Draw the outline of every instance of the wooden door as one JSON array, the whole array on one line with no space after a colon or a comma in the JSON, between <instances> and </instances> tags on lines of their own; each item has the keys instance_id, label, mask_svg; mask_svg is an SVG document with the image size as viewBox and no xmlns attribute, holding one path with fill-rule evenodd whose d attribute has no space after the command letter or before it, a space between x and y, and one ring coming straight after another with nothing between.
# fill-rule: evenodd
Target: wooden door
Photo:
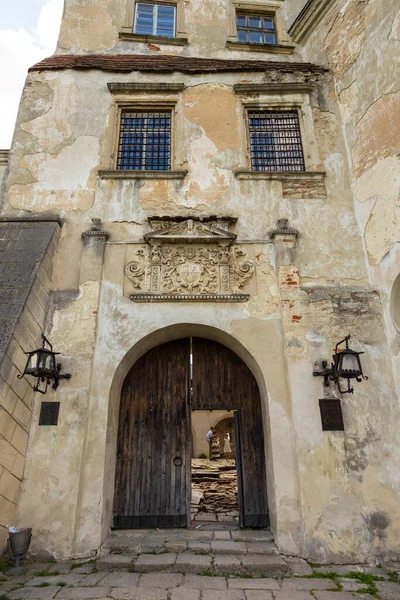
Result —
<instances>
[{"instance_id":1,"label":"wooden door","mask_svg":"<svg viewBox=\"0 0 400 600\"><path fill-rule=\"evenodd\" d=\"M238 410L237 424L240 441L240 462L242 489L242 497L239 496L239 510L243 527L267 527L269 523L263 431L261 401L257 382L248 367L235 353L219 343L201 338L192 338L193 364L193 387L192 410L206 409L211 410Z\"/></svg>"},{"instance_id":2,"label":"wooden door","mask_svg":"<svg viewBox=\"0 0 400 600\"><path fill-rule=\"evenodd\" d=\"M137 361L128 374L122 388L120 406L114 505L113 528L186 527L190 522L191 433L190 424L190 338L166 343L149 351Z\"/></svg>"},{"instance_id":3,"label":"wooden door","mask_svg":"<svg viewBox=\"0 0 400 600\"><path fill-rule=\"evenodd\" d=\"M244 525L244 512L243 508L244 504L243 493L243 481L242 477L241 454L240 425L239 422L239 411L235 411L234 416L235 431L236 451L235 457L236 459L237 483L238 490L239 512L239 526L241 529Z\"/></svg>"}]
</instances>

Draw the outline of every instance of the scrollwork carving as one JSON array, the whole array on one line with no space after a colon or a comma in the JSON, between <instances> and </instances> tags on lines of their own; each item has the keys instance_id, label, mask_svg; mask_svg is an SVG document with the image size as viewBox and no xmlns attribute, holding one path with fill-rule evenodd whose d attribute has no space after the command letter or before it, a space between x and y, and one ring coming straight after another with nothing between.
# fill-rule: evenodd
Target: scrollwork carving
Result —
<instances>
[{"instance_id":1,"label":"scrollwork carving","mask_svg":"<svg viewBox=\"0 0 400 600\"><path fill-rule=\"evenodd\" d=\"M203 297L208 301L246 301L250 296L239 292L254 274L255 270L253 262L246 259L246 252L232 243L236 236L224 230L221 226L228 226L230 222L204 223L189 219L178 223L167 222L152 224L154 233L145 235L146 247L135 251L134 257L125 267L126 275L140 293L132 294L131 298L140 301L160 301L164 298L169 301L174 298L178 300L186 300L191 297L198 299Z\"/></svg>"},{"instance_id":2,"label":"scrollwork carving","mask_svg":"<svg viewBox=\"0 0 400 600\"><path fill-rule=\"evenodd\" d=\"M146 261L145 254L144 250L140 249L135 252L136 258L128 263L125 267L125 272L126 276L130 279L133 284L135 288L141 290L146 270Z\"/></svg>"},{"instance_id":3,"label":"scrollwork carving","mask_svg":"<svg viewBox=\"0 0 400 600\"><path fill-rule=\"evenodd\" d=\"M236 247L233 247L232 252L232 256L231 271L233 276L235 291L242 288L249 279L254 273L255 270L254 263L248 260L239 260L239 257L243 257L247 254L242 250Z\"/></svg>"}]
</instances>

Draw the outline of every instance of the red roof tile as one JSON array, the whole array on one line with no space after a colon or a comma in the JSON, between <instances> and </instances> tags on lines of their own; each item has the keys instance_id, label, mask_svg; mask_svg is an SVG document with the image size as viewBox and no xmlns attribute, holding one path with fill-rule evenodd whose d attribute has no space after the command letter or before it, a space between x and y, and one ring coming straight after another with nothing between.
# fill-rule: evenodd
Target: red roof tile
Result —
<instances>
[{"instance_id":1,"label":"red roof tile","mask_svg":"<svg viewBox=\"0 0 400 600\"><path fill-rule=\"evenodd\" d=\"M85 55L56 55L45 59L31 67L29 71L55 70L66 69L96 69L113 72L152 71L167 72L177 71L184 72L257 71L265 71L276 70L288 72L303 71L324 72L325 68L309 63L268 61L256 60L212 59L162 55L155 56L147 55L119 54L106 55L102 54L89 54Z\"/></svg>"}]
</instances>

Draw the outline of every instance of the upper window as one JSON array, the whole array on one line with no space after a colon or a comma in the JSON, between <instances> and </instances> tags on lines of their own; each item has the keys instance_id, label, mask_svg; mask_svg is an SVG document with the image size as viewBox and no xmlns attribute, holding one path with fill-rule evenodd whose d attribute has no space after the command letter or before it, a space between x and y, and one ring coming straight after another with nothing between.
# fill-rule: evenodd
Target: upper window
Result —
<instances>
[{"instance_id":1,"label":"upper window","mask_svg":"<svg viewBox=\"0 0 400 600\"><path fill-rule=\"evenodd\" d=\"M298 115L296 111L278 111L248 110L248 115L250 150L252 170L257 171L304 171L305 168Z\"/></svg>"},{"instance_id":2,"label":"upper window","mask_svg":"<svg viewBox=\"0 0 400 600\"><path fill-rule=\"evenodd\" d=\"M122 170L155 170L159 171L171 169L171 110L151 112L132 110L126 110L121 113L117 169Z\"/></svg>"},{"instance_id":3,"label":"upper window","mask_svg":"<svg viewBox=\"0 0 400 600\"><path fill-rule=\"evenodd\" d=\"M134 27L134 34L151 35L167 37L171 38L175 36L176 22L176 6L167 4L163 4L138 2L136 3Z\"/></svg>"},{"instance_id":4,"label":"upper window","mask_svg":"<svg viewBox=\"0 0 400 600\"><path fill-rule=\"evenodd\" d=\"M274 45L277 44L277 36L274 18L270 16L251 14L239 14L236 15L237 31L238 41L243 43L264 44Z\"/></svg>"}]
</instances>

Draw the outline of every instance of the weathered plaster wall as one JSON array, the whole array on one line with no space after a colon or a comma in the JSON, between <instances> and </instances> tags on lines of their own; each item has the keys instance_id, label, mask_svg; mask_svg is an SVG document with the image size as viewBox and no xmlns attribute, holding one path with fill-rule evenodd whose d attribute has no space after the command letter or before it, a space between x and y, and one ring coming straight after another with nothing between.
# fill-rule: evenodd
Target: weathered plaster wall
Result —
<instances>
[{"instance_id":1,"label":"weathered plaster wall","mask_svg":"<svg viewBox=\"0 0 400 600\"><path fill-rule=\"evenodd\" d=\"M236 96L232 88L234 84L250 80L256 84L270 81L270 74L252 74L244 78L239 74L202 75L198 76L135 74L135 82L185 82L187 88L176 97L174 167L188 169L188 175L182 180L114 180L97 178L97 170L113 168L116 147L114 102L121 99L142 102L162 100L165 95L140 93L116 98L107 91L107 81L132 82L132 75L117 75L95 72L63 71L30 75L21 107L8 181L7 213L28 214L34 212L56 213L66 218L61 240L60 265L67 259L70 267L56 270L56 285L60 290L77 286L81 247L78 239L92 217L101 218L114 240L141 240L147 217L155 214L207 216L215 214L239 217L236 232L240 239L267 239L268 232L283 215L301 229L300 256L303 278L311 273L330 282L351 279L362 283L367 274L364 265L363 250L352 208L352 197L344 143L337 108L329 96L332 91L324 75L311 94L271 94ZM301 106L305 157L308 171L326 171L326 182L311 194L305 185L294 192L289 189L283 191L281 182L248 178L240 179L234 174L235 169L249 169L244 112L245 104L254 101L273 106L283 102ZM329 234L334 220L337 235L334 239ZM347 237L347 248L340 241L340 236ZM310 251L316 245L320 248L318 254ZM44 95L40 103L37 99L39 93ZM64 101L68 92L71 102Z\"/></svg>"},{"instance_id":2,"label":"weathered plaster wall","mask_svg":"<svg viewBox=\"0 0 400 600\"><path fill-rule=\"evenodd\" d=\"M392 544L399 526L397 519L399 482L397 475L388 476L385 465L387 454L391 456L392 464L398 463L400 457L396 429L391 429L393 410L397 416L398 405L400 361L399 357L400 339L392 320L390 306L399 301L397 296L391 297L392 286L399 273L399 249L400 233L398 209L400 186L399 171L399 102L400 78L398 57L399 49L399 9L397 1L351 0L333 2L330 10L304 40L304 59L327 65L332 71L351 173L350 178L358 227L362 234L367 257L368 277L373 290L379 290L382 306L378 329L367 322L363 331L362 316L372 310L373 292L368 301L369 309L366 308L366 298L357 295L356 311L360 321L349 329L357 339L367 345L366 362L375 361L384 377L380 383L375 382L374 407L362 393L363 412L355 419L348 416L344 445L348 467L348 485L355 477L362 485L363 495L361 524L355 528L371 552L380 552L387 543ZM314 310L320 305L331 306L331 300L323 292L317 303L311 302L313 319L319 320ZM383 435L384 427L374 416L377 404L387 420L388 429ZM319 327L317 335L311 335L310 340L317 349L321 342ZM372 386L377 369L372 362L370 368L371 377L367 385ZM387 491L380 496L376 492L377 478ZM349 396L344 405L345 419L353 400ZM340 306L333 300L334 313L341 314ZM340 501L346 502L347 492L340 495ZM334 531L330 536L334 546L336 535ZM382 530L377 525L377 521L386 526ZM292 367L291 376L298 380ZM355 523L349 521L349 532ZM355 292L349 290L349 299ZM331 332L336 330L331 322Z\"/></svg>"},{"instance_id":3,"label":"weathered plaster wall","mask_svg":"<svg viewBox=\"0 0 400 600\"><path fill-rule=\"evenodd\" d=\"M184 24L184 36L188 39L188 44L178 45L159 43L155 39L148 42L129 40L121 40L119 35L123 27L133 27L133 10L134 0L99 0L95 2L87 2L87 0L65 0L64 14L56 54L95 53L135 53L151 55L161 54L202 57L225 58L243 58L243 51L227 48L228 37L232 35L235 16L233 5L227 0L219 2L200 0L181 1ZM292 54L271 52L259 49L245 52L245 58L264 58L282 61L300 58L297 50ZM273 0L268 3L282 12L282 19L291 22L294 12L289 10L286 14L286 8L281 0ZM280 36L280 42L291 43L284 30ZM264 4L258 0L261 8Z\"/></svg>"},{"instance_id":4,"label":"weathered plaster wall","mask_svg":"<svg viewBox=\"0 0 400 600\"><path fill-rule=\"evenodd\" d=\"M46 331L63 355L63 367L74 375L70 381L63 381L56 397L62 402L58 429L37 427L39 403L34 406L24 489L19 506L19 522L34 518L34 548L60 557L89 555L96 551L109 532L112 510L119 393L124 377L135 360L150 347L177 336L202 335L226 344L243 357L255 375L261 391L266 444L267 470L272 527L280 550L322 561L348 562L388 556L399 552L399 450L394 438L400 424L399 407L390 363L397 339L390 329L388 294L390 276L397 276L393 227L386 217L363 241L363 215L378 203L385 185L372 177L378 165L391 174L394 144L390 127L377 145L373 140L377 81L366 77L374 46L388 34L387 53L395 28L386 11L371 0L362 4L357 27L348 25L356 13L353 0L345 4L349 12L334 28L335 12L321 29L324 41L312 35L304 53L314 62L334 63L335 84L344 83L339 96L328 75L309 78L311 93L234 94L234 84L282 82L272 72L188 75L139 73L114 75L96 71L66 71L30 74L25 87L13 145L4 211L5 215L58 214L64 219L55 265L50 308L47 315ZM124 264L149 230L149 215L190 216L229 215L238 219L233 231L255 265L257 275L248 283L249 302L233 304L193 303L137 304L128 299ZM107 82L185 83L185 91L167 96L175 102L173 168L189 170L185 179L106 179L98 176L98 170L115 168L115 102L122 99L145 103L165 99L165 94L110 95ZM316 184L238 177L233 170L249 169L243 108L248 104L300 106L306 170L327 172L325 181ZM321 380L312 378L314 360L329 359L334 343L350 331L365 351L365 372L371 377L343 401L346 432L322 433L317 401L324 393ZM122 0L94 3L68 2L58 51L140 51L144 46L116 41L123 19ZM190 3L188 29L193 43L188 47L165 47L166 52L235 57L235 53L225 49L226 6ZM283 216L300 232L296 256L291 262L276 261L268 233ZM81 233L90 227L90 218L100 218L110 238L104 249L105 239L81 239ZM367 100L360 99L355 90L346 115L344 98L353 85L345 79L352 68ZM374 191L374 197L354 207L353 189ZM342 29L350 35L354 64L342 52ZM394 209L387 197L394 189L391 181L384 205ZM98 18L96 31L85 24ZM387 97L383 106L390 112L393 104ZM377 233L386 232L383 246ZM387 84L387 96L396 91Z\"/></svg>"},{"instance_id":5,"label":"weathered plaster wall","mask_svg":"<svg viewBox=\"0 0 400 600\"><path fill-rule=\"evenodd\" d=\"M296 18L307 3L307 0L287 0L284 4L284 8L286 15L286 21L289 28Z\"/></svg>"}]
</instances>

